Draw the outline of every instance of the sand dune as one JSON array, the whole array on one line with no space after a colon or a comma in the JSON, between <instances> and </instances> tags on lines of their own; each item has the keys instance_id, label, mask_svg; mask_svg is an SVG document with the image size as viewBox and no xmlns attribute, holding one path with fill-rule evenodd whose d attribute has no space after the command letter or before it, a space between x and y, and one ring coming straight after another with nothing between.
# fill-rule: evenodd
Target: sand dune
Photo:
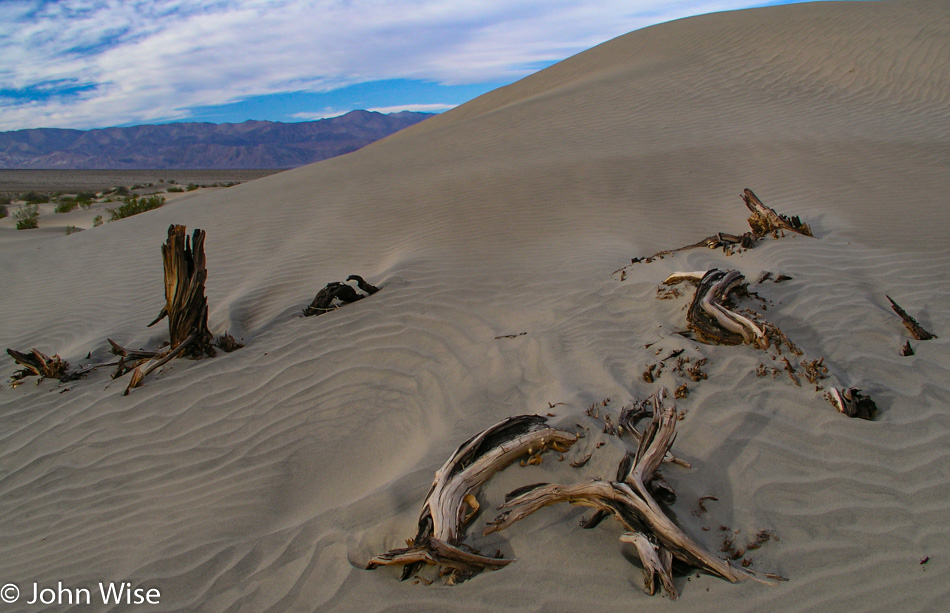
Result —
<instances>
[{"instance_id":1,"label":"sand dune","mask_svg":"<svg viewBox=\"0 0 950 613\"><path fill-rule=\"evenodd\" d=\"M947 249L950 140L950 11L943 0L801 4L695 17L618 38L355 153L191 199L80 234L0 241L0 346L56 352L74 364L108 357L107 336L129 346L155 346L167 338L163 327L146 328L163 301L159 247L171 222L206 229L211 328L243 338L247 348L209 360L175 362L129 396L102 371L77 382L0 389L0 583L87 586L120 579L162 590L161 610L219 611L612 610L940 610L950 599L947 572L950 454ZM749 536L768 528L781 537L751 554L754 568L790 578L775 587L682 575L676 603L640 592L640 571L620 549L615 521L588 532L576 528L582 508L549 507L499 535L468 537L477 548L518 559L508 567L453 587L399 584L394 570L363 571L362 563L409 537L435 470L469 436L511 414L555 412L560 424L591 423L584 409L609 397L608 411L681 380L667 373L652 385L639 377L658 349L709 357L708 375L678 407L687 412L673 450L694 467L663 470L680 497L673 509L685 533L717 552L723 525ZM812 356L824 356L836 381L871 392L881 409L877 421L850 420L837 413L813 389L753 374L765 355L748 347L709 347L681 337L686 300L656 301L656 285L672 271L735 267L754 280L765 269L794 279L757 288L774 305L765 313ZM630 268L623 282L610 274L636 257L693 242L716 231L744 232L746 212L737 195L747 186L780 212L802 215L818 236L769 240L738 256L702 249ZM582 471L557 462L503 471L482 492L488 506L520 484L612 475L623 450L618 439L595 433L585 445L607 441ZM319 318L297 317L321 286L356 272L383 288L377 295ZM915 357L897 355L906 332L886 302L887 292L941 338L915 344ZM699 496L717 496L705 515L693 515Z\"/></svg>"}]
</instances>

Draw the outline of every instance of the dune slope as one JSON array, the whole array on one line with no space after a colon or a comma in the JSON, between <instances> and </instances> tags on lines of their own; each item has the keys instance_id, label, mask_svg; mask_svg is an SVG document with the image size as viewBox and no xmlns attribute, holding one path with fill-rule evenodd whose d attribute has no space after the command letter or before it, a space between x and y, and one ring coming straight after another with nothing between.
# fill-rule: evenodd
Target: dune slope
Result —
<instances>
[{"instance_id":1,"label":"dune slope","mask_svg":"<svg viewBox=\"0 0 950 613\"><path fill-rule=\"evenodd\" d=\"M108 359L107 336L129 346L157 346L168 332L146 327L163 303L160 245L171 222L206 229L211 329L244 338L244 350L197 362L178 360L126 398L104 370L66 386L47 381L0 391L0 581L87 586L121 580L162 590L161 610L242 611L337 610L652 610L672 606L640 592L640 575L612 520L589 532L576 528L583 509L554 506L491 538L474 528L467 542L518 561L453 588L400 584L392 570L363 571L368 558L409 538L435 470L470 435L512 414L553 412L555 423L597 425L583 411L604 399L607 412L682 380L668 371L654 384L639 376L660 350L707 358L708 380L692 385L674 451L694 466L663 471L680 496L672 510L687 534L717 552L727 526L738 543L767 528L781 537L750 553L754 568L790 578L774 587L692 576L678 578L679 610L934 610L949 600L948 571L950 491L950 292L947 288L950 170L950 14L943 0L796 4L696 17L628 34L349 155L195 198L77 235L0 238L0 346L56 352L74 364ZM685 299L656 301L656 287L671 271L734 267L753 280L766 269L793 279L755 288L772 303L766 314L813 357L825 357L835 381L869 391L882 409L873 423L841 417L810 387L754 374L766 355L747 347L708 347L683 338ZM818 236L768 240L739 256L701 249L610 274L636 257L691 243L717 231L743 232L747 213L737 195L747 186L780 212L802 215ZM586 445L607 441L580 471L557 461L502 472L482 494L484 508L499 504L505 492L525 483L613 476L623 443L594 429ZM324 284L354 272L383 289L367 299L316 319L297 316ZM886 302L887 292L940 338L915 344L916 356L897 355L907 333ZM697 499L718 497L698 514Z\"/></svg>"}]
</instances>

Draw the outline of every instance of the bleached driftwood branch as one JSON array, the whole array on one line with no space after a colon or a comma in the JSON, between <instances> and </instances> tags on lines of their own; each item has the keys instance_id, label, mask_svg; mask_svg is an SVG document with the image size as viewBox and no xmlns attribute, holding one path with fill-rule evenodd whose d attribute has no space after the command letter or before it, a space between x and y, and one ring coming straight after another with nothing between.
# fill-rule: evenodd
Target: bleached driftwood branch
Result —
<instances>
[{"instance_id":1,"label":"bleached driftwood branch","mask_svg":"<svg viewBox=\"0 0 950 613\"><path fill-rule=\"evenodd\" d=\"M698 283L696 292L687 312L687 320L689 328L694 331L698 339L705 343L729 345L750 344L765 346L768 342L765 330L749 318L733 310L730 300L730 294L744 282L744 276L737 271L722 271L717 268L704 272L679 272L671 274L663 283L667 285L673 285L685 281L692 281Z\"/></svg>"},{"instance_id":2,"label":"bleached driftwood branch","mask_svg":"<svg viewBox=\"0 0 950 613\"><path fill-rule=\"evenodd\" d=\"M546 450L566 451L577 439L576 435L548 425L547 418L535 415L522 415L509 418L485 430L462 444L435 475L435 479L423 504L416 535L409 543L409 547L392 550L371 559L366 568L372 569L382 565L403 565L402 580L411 577L422 564L436 564L466 573L497 569L506 565L512 561L484 556L472 550L464 551L460 548L466 527L479 508L475 497L481 486L494 474L522 456L538 457Z\"/></svg>"}]
</instances>

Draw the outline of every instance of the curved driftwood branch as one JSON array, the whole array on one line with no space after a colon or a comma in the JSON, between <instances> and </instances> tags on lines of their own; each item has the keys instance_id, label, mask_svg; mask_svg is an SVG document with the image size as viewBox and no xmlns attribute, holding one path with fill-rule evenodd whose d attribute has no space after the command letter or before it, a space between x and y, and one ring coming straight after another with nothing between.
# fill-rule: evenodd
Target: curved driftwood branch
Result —
<instances>
[{"instance_id":1,"label":"curved driftwood branch","mask_svg":"<svg viewBox=\"0 0 950 613\"><path fill-rule=\"evenodd\" d=\"M393 550L373 558L366 567L371 569L381 565L404 565L402 580L411 577L423 563L436 564L471 572L473 568L461 568L457 565L462 562L481 570L492 570L508 563L474 553L476 559L460 560L458 550L466 525L474 513L466 513L472 506L471 501L482 485L494 474L524 455L538 458L546 450L566 451L577 439L576 435L548 425L546 417L535 415L524 415L508 418L473 437L461 445L442 467L436 472L434 481L424 502L418 523L418 531L407 549ZM490 564L484 560L493 560Z\"/></svg>"},{"instance_id":2,"label":"curved driftwood branch","mask_svg":"<svg viewBox=\"0 0 950 613\"><path fill-rule=\"evenodd\" d=\"M736 270L722 271L718 269L713 269L704 273L698 282L697 290L687 312L687 321L689 327L700 341L710 344L737 345L741 344L768 345L768 340L765 330L752 320L733 310L730 300L730 294L744 282L744 276ZM664 282L667 286L686 281L696 281L700 272L678 272L672 274Z\"/></svg>"},{"instance_id":3,"label":"curved driftwood branch","mask_svg":"<svg viewBox=\"0 0 950 613\"><path fill-rule=\"evenodd\" d=\"M750 189L746 188L741 197L752 214L747 220L756 238L781 231L787 231L811 237L814 236L809 226L801 221L797 215L791 217L779 214L771 208L763 204L757 196Z\"/></svg>"},{"instance_id":4,"label":"curved driftwood branch","mask_svg":"<svg viewBox=\"0 0 950 613\"><path fill-rule=\"evenodd\" d=\"M653 576L658 572L664 586L673 584L670 569L662 560L668 553L679 560L733 582L751 578L766 582L750 571L735 567L728 562L709 553L691 539L668 517L650 492L650 484L675 438L676 415L675 404L666 405L668 397L663 388L651 398L654 405L653 422L642 435L636 454L626 456L619 467L617 481L590 480L572 485L540 484L513 497L499 508L506 509L485 530L486 534L504 529L521 519L548 505L564 502L590 507L597 510L597 518L609 513L616 518L628 533L639 533L657 548L656 563L650 558L648 583L653 586ZM646 554L645 544L637 544L638 537L623 536L622 540L631 540ZM675 590L669 594L675 597Z\"/></svg>"}]
</instances>

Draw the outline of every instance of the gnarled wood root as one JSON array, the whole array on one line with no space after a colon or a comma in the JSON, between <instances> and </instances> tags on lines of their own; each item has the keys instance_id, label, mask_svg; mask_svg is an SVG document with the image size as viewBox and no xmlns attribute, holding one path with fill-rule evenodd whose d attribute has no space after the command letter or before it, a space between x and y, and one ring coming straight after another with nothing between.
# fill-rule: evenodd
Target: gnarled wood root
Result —
<instances>
[{"instance_id":1,"label":"gnarled wood root","mask_svg":"<svg viewBox=\"0 0 950 613\"><path fill-rule=\"evenodd\" d=\"M466 573L497 569L511 562L471 552L462 551L460 547L466 525L474 516L472 501L479 489L490 477L522 456L538 457L548 449L564 452L577 441L577 436L569 432L549 426L546 417L535 415L522 415L508 418L478 434L461 445L442 467L436 472L434 481L424 502L418 523L418 531L408 548L396 549L375 557L369 561L367 568L372 569L382 565L403 565L402 580L411 577L422 564L437 564Z\"/></svg>"},{"instance_id":2,"label":"gnarled wood root","mask_svg":"<svg viewBox=\"0 0 950 613\"><path fill-rule=\"evenodd\" d=\"M36 376L42 378L53 378L65 381L71 377L67 374L69 366L68 362L62 359L57 355L50 357L34 348L28 353L21 352L7 348L7 353L23 368L11 377L15 380L20 380L30 376Z\"/></svg>"},{"instance_id":3,"label":"gnarled wood root","mask_svg":"<svg viewBox=\"0 0 950 613\"><path fill-rule=\"evenodd\" d=\"M697 290L687 312L687 323L698 339L704 343L728 345L751 344L763 348L769 345L765 329L749 318L742 315L733 310L730 300L730 294L744 282L744 276L737 271L722 271L718 269L706 271L672 273L664 282L665 285L673 285L685 281L697 282Z\"/></svg>"},{"instance_id":4,"label":"gnarled wood root","mask_svg":"<svg viewBox=\"0 0 950 613\"><path fill-rule=\"evenodd\" d=\"M551 503L566 502L595 508L597 521L607 515L613 515L622 525L626 532L620 540L636 545L644 565L644 583L647 593L655 593L656 577L673 599L677 595L672 579L672 558L676 559L732 582L751 578L769 583L752 572L735 566L705 550L686 535L664 512L650 491L650 482L655 478L657 469L667 454L675 438L676 413L674 404L666 405L668 397L666 390L661 388L652 398L654 406L652 422L642 435L636 454L627 454L618 469L618 481L590 480L571 485L539 484L531 488L524 488L499 508L506 509L485 530L486 534L504 529ZM593 526L597 522L592 519L584 527Z\"/></svg>"},{"instance_id":5,"label":"gnarled wood root","mask_svg":"<svg viewBox=\"0 0 950 613\"><path fill-rule=\"evenodd\" d=\"M379 288L368 283L360 275L350 275L345 282L332 282L323 287L316 295L311 304L302 312L305 317L320 315L334 310L342 306L362 299L379 291ZM355 282L356 288L347 283L351 281Z\"/></svg>"}]
</instances>

